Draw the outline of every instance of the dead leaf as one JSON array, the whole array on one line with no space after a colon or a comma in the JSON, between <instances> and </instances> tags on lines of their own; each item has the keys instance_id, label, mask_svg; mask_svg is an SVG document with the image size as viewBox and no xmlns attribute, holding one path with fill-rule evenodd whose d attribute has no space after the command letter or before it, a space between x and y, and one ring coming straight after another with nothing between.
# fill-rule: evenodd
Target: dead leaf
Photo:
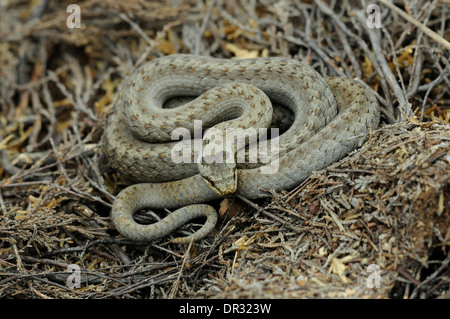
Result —
<instances>
[{"instance_id":1,"label":"dead leaf","mask_svg":"<svg viewBox=\"0 0 450 319\"><path fill-rule=\"evenodd\" d=\"M231 43L226 43L225 46L225 48L235 54L235 58L242 59L250 58L254 58L258 57L259 50L249 50L240 48L235 45Z\"/></svg>"},{"instance_id":2,"label":"dead leaf","mask_svg":"<svg viewBox=\"0 0 450 319\"><path fill-rule=\"evenodd\" d=\"M221 202L219 210L219 214L221 217L225 217L229 219L230 219L236 216L240 211L242 207L242 203L230 198L226 198Z\"/></svg>"}]
</instances>

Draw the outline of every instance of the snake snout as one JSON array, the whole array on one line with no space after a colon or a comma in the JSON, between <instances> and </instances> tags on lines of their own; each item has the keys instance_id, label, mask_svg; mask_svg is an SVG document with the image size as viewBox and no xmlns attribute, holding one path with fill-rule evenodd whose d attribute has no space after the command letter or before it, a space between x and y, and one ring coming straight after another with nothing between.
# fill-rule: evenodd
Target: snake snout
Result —
<instances>
[{"instance_id":1,"label":"snake snout","mask_svg":"<svg viewBox=\"0 0 450 319\"><path fill-rule=\"evenodd\" d=\"M236 164L233 165L221 163L213 163L206 166L199 165L200 174L206 182L211 189L216 193L221 196L228 196L236 193L237 189L237 173Z\"/></svg>"}]
</instances>

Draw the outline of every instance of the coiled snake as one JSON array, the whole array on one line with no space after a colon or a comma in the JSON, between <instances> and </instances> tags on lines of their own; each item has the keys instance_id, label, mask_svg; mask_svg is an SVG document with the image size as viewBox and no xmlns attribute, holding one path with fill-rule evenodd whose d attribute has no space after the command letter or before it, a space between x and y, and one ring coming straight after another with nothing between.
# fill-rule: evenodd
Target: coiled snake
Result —
<instances>
[{"instance_id":1,"label":"coiled snake","mask_svg":"<svg viewBox=\"0 0 450 319\"><path fill-rule=\"evenodd\" d=\"M380 115L378 103L373 94L355 81L342 78L323 78L312 68L300 62L285 58L264 58L237 60L229 60L187 55L171 55L148 62L128 77L105 129L103 148L111 166L125 177L140 183L129 186L119 193L112 207L111 215L114 225L123 236L140 241L149 241L164 237L184 223L196 217L204 216L208 219L201 228L190 236L172 239L176 243L188 243L192 239L197 240L206 236L216 224L217 214L211 206L202 203L221 197L198 171L197 164L194 160L189 163L174 164L171 151L178 141L171 141L171 134L176 128L183 127L192 132L195 120L200 120L204 129L222 122L222 127L250 127L270 124L271 115L270 102L289 108L296 115L293 124L279 138L280 151L278 169L271 174L261 174L261 167L239 167L234 173L237 193L252 199L269 196L264 190L279 190L293 188L309 176L311 172L325 167L337 161L359 146L367 139L369 130L378 126ZM149 225L138 224L133 217L134 212L144 208L153 209L178 209L160 221ZM187 104L171 109L163 108L165 101L176 96L198 97ZM261 118L265 124L255 124ZM263 112L258 107L267 107Z\"/></svg>"}]
</instances>

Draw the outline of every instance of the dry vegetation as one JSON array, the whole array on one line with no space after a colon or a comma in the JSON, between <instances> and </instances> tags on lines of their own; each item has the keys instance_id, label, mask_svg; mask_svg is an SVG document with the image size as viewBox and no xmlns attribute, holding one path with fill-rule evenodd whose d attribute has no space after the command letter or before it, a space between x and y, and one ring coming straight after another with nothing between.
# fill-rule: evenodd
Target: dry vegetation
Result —
<instances>
[{"instance_id":1,"label":"dry vegetation","mask_svg":"<svg viewBox=\"0 0 450 319\"><path fill-rule=\"evenodd\" d=\"M450 188L450 47L445 40L450 38L450 6L448 1L394 1L407 17L399 15L394 8L381 5L382 29L368 29L366 6L359 1L250 1L112 1L77 1L81 8L81 29L69 29L66 25L68 1L7 1L0 1L0 294L4 298L284 298L288 297L417 298L449 298ZM120 237L111 224L108 214L115 195L127 185L106 164L100 148L103 127L123 79L144 62L160 56L175 53L192 53L226 58L268 56L290 56L304 60L323 75L358 78L374 91L383 109L383 125L360 150L325 170L314 174L296 189L273 195L272 201L251 202L243 198L216 203L221 209L221 219L214 234L192 246L174 245L161 241L149 244L135 243ZM70 263L81 267L82 286L71 291L66 283ZM378 265L381 272L381 287L367 288L370 264Z\"/></svg>"}]
</instances>

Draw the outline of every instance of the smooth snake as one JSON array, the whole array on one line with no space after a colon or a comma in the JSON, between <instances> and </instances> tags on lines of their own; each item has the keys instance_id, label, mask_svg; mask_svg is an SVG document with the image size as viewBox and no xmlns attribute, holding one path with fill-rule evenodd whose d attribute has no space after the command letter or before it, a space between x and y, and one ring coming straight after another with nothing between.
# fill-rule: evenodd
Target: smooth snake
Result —
<instances>
[{"instance_id":1,"label":"smooth snake","mask_svg":"<svg viewBox=\"0 0 450 319\"><path fill-rule=\"evenodd\" d=\"M171 141L171 133L177 128L182 127L192 131L194 120L201 120L204 129L215 125L243 127L252 127L261 117L266 122L273 114L266 108L272 103L290 109L295 115L292 125L279 137L280 153L278 170L272 174L261 174L260 167L237 166L237 193L251 199L270 196L267 190L277 191L294 188L314 171L327 167L361 145L368 137L370 129L378 127L380 116L379 106L374 95L356 81L343 78L323 78L311 67L293 59L275 57L236 60L220 59L189 55L172 55L150 61L128 76L105 129L103 149L112 167L124 177L137 183L126 188L118 194L112 208L111 217L116 228L125 237L140 241L150 241L164 237L191 219L203 216L208 219L198 231L189 236L172 239L173 243L185 243L205 237L214 227L217 221L217 213L213 207L201 203L221 198L198 172L198 167L192 154L192 163L175 164L171 157L171 150L178 141ZM134 212L143 209L178 209L159 221L149 225L138 224L133 217ZM175 108L164 108L164 102L176 96L192 96L195 100ZM260 110L261 105L266 107L265 111Z\"/></svg>"}]
</instances>

